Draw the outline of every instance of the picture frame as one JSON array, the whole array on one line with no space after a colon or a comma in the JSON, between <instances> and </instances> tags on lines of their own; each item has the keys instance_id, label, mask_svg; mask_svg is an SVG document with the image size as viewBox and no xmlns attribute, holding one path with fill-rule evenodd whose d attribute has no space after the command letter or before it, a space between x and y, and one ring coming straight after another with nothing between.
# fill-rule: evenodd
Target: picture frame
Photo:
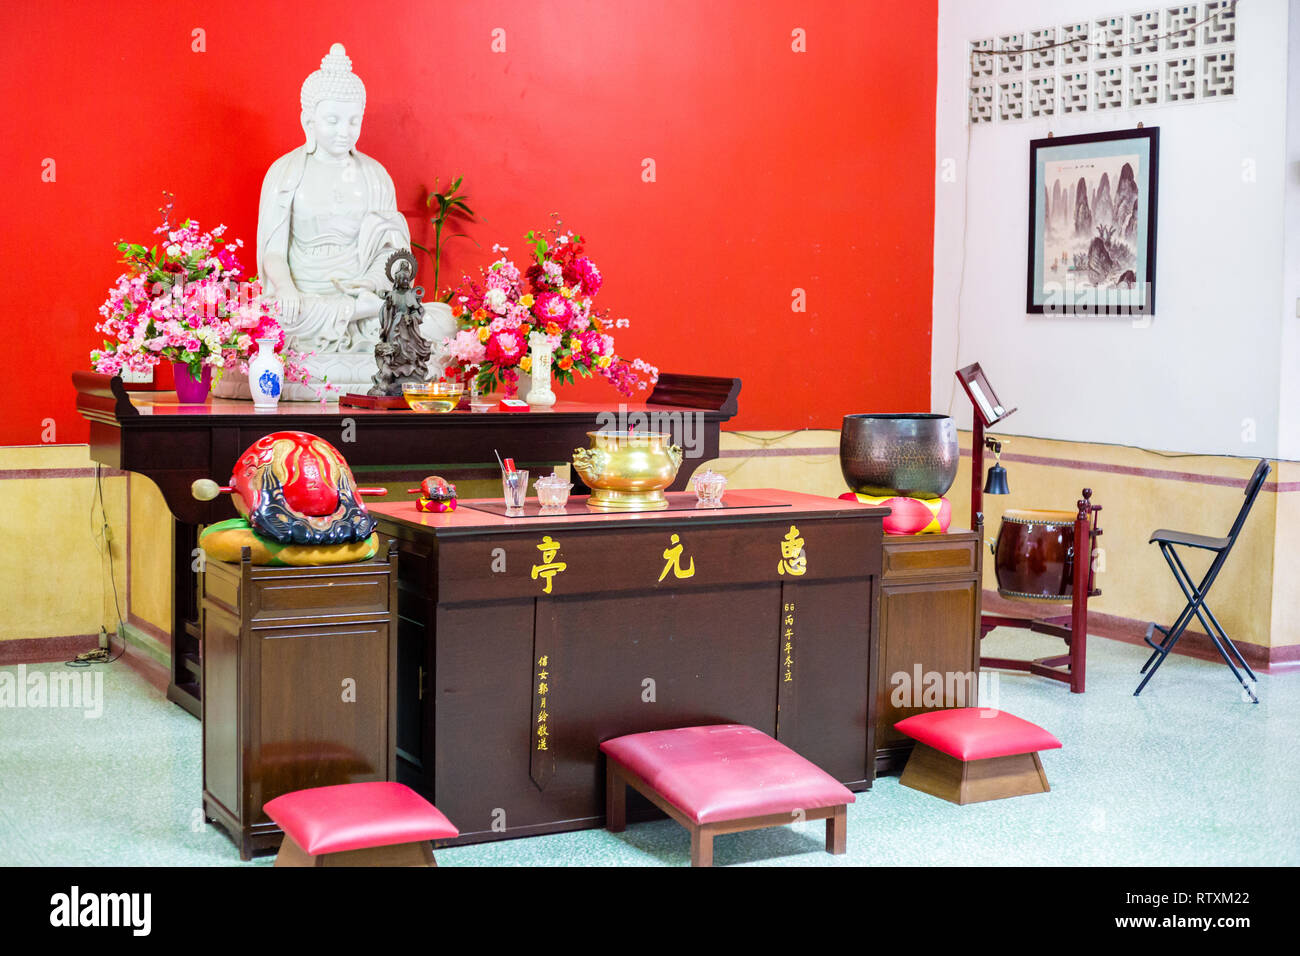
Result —
<instances>
[{"instance_id":1,"label":"picture frame","mask_svg":"<svg viewBox=\"0 0 1300 956\"><path fill-rule=\"evenodd\" d=\"M1031 140L1029 151L1029 188L1026 310L1031 314L1067 316L1151 316L1155 314L1159 128L1138 128Z\"/></svg>"}]
</instances>

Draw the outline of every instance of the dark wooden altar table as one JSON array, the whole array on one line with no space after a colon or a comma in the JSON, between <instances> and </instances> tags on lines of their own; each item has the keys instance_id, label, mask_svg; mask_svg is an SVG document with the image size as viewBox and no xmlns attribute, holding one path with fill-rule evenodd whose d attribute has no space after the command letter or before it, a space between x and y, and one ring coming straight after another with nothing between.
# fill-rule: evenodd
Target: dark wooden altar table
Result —
<instances>
[{"instance_id":1,"label":"dark wooden altar table","mask_svg":"<svg viewBox=\"0 0 1300 956\"><path fill-rule=\"evenodd\" d=\"M605 779L598 744L618 735L692 725L742 722L772 735L856 791L870 788L875 772L874 717L882 521L889 509L784 491L748 490L728 495L750 507L613 514L585 513L514 518L474 508L487 502L463 501L452 514L420 513L410 501L373 504L383 538L399 545L396 778L426 795L459 827L461 844L602 825ZM629 815L650 816L652 806L629 793Z\"/></svg>"},{"instance_id":2,"label":"dark wooden altar table","mask_svg":"<svg viewBox=\"0 0 1300 956\"><path fill-rule=\"evenodd\" d=\"M519 468L542 467L570 461L573 449L589 445L586 433L609 423L611 414L671 416L660 420L684 429L678 443L694 445L696 463L718 456L720 425L736 415L739 379L664 373L645 403L622 402L615 393L606 404L560 402L548 411L429 414L356 408L313 402L281 403L273 413L257 412L251 402L215 399L201 405L179 404L173 392L129 391L119 378L88 372L73 372L78 411L90 422L90 455L95 462L148 476L158 485L175 520L172 678L167 696L198 717L201 697L197 581L191 566L200 526L235 516L227 495L208 502L194 500L190 488L195 479L210 478L225 484L239 455L257 439L274 430L303 430L321 436L341 450L361 484L421 479L437 472L451 477L487 477L499 474L493 449L514 458ZM694 468L684 462L675 488L683 488Z\"/></svg>"}]
</instances>

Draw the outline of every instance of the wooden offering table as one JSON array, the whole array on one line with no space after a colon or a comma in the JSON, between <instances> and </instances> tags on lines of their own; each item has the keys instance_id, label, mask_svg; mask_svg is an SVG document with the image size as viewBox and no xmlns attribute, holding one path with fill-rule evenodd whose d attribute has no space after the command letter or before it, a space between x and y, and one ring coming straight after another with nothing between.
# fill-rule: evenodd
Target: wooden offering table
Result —
<instances>
[{"instance_id":1,"label":"wooden offering table","mask_svg":"<svg viewBox=\"0 0 1300 956\"><path fill-rule=\"evenodd\" d=\"M560 402L545 411L429 414L410 411L356 408L307 402L282 403L270 413L258 412L249 401L211 399L202 405L179 404L173 392L128 391L119 378L90 372L74 372L78 411L90 422L90 457L101 464L146 475L157 484L176 522L173 548L174 598L171 699L198 716L201 697L198 579L191 567L200 526L235 516L227 496L200 502L191 495L191 484L200 477L226 482L238 457L256 440L273 431L300 430L319 435L341 451L361 484L422 479L433 473L455 478L498 476L494 449L514 458L521 469L568 462L575 448L588 446L587 431L607 428L670 429L689 457L674 487L684 489L696 463L718 457L720 425L736 414L739 379L663 373L644 403L622 401L615 393L607 404Z\"/></svg>"},{"instance_id":2,"label":"wooden offering table","mask_svg":"<svg viewBox=\"0 0 1300 956\"><path fill-rule=\"evenodd\" d=\"M741 723L769 733L852 789L868 789L874 777L875 625L884 509L776 490L729 491L723 509L695 509L693 495L668 495L673 510L621 514L585 513L509 518L489 510L500 502L462 501L457 512L418 513L413 503L372 504L382 534L399 542L397 778L433 801L461 830L460 843L600 826L606 811L600 741L626 734L694 725ZM653 813L648 802L631 804L632 817Z\"/></svg>"}]
</instances>

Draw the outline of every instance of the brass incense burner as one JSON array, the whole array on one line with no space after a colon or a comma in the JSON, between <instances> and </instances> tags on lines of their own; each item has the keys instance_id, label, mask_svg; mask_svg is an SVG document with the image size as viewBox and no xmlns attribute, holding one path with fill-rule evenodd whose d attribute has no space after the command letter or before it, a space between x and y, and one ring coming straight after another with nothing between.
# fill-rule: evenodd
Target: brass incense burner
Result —
<instances>
[{"instance_id":1,"label":"brass incense burner","mask_svg":"<svg viewBox=\"0 0 1300 956\"><path fill-rule=\"evenodd\" d=\"M664 491L675 479L683 458L682 448L670 443L671 435L655 432L588 431L592 448L574 450L573 467L592 492L586 503L590 509L605 511L632 511L663 510L669 506Z\"/></svg>"}]
</instances>

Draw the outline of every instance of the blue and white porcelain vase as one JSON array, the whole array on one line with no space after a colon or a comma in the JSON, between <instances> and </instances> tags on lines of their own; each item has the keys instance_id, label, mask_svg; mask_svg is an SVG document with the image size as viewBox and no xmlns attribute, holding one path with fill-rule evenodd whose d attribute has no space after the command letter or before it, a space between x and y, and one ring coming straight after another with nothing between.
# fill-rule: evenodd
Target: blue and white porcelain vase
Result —
<instances>
[{"instance_id":1,"label":"blue and white porcelain vase","mask_svg":"<svg viewBox=\"0 0 1300 956\"><path fill-rule=\"evenodd\" d=\"M284 378L284 369L283 362L274 352L275 340L271 338L261 338L257 340L259 351L250 361L248 367L248 381L250 391L255 407L260 410L272 410L276 408L281 395Z\"/></svg>"}]
</instances>

